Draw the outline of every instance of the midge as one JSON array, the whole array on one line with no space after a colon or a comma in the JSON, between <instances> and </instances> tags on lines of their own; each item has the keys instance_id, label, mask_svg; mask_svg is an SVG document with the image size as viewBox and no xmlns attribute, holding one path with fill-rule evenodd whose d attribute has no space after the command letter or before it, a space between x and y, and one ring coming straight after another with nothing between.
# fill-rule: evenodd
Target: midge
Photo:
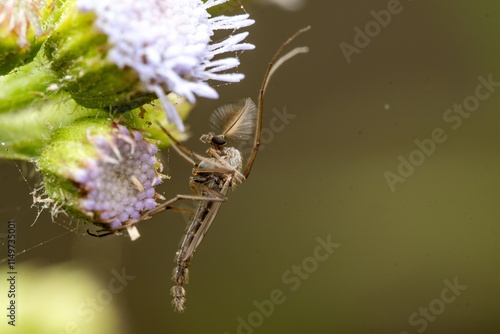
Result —
<instances>
[{"instance_id":1,"label":"midge","mask_svg":"<svg viewBox=\"0 0 500 334\"><path fill-rule=\"evenodd\" d=\"M284 62L297 54L307 52L308 47L296 48L279 59L283 49L291 43L296 37L311 28L307 27L297 32L281 45L273 57L267 68L259 94L258 106L249 98L242 99L236 103L223 106L216 110L210 117L210 122L213 132L201 136L201 141L210 145L206 157L196 154L174 139L168 131L158 124L168 136L172 142L172 146L180 155L194 166L189 183L194 195L178 195L170 200L163 203L156 208L147 212L139 219L126 222L119 230L127 229L132 234L136 224L149 219L155 215L165 210L183 211L171 205L178 200L191 200L199 202L197 208L181 242L175 258L176 266L173 273L173 280L175 284L170 291L174 297L173 304L176 310L181 311L185 310L185 291L184 286L188 281L188 270L196 250L200 244L215 218L223 202L227 200L226 195L229 189L233 189L248 178L257 154L260 144L263 108L263 99L267 84L274 71ZM248 141L253 135L253 147L244 167L242 154L235 148L227 144L235 146L240 141Z\"/></svg>"}]
</instances>

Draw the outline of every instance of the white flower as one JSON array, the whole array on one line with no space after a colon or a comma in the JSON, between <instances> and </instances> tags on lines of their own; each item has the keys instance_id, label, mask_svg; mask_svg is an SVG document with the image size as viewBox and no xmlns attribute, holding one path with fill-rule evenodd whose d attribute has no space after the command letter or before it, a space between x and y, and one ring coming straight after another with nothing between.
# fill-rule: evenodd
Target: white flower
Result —
<instances>
[{"instance_id":1,"label":"white flower","mask_svg":"<svg viewBox=\"0 0 500 334\"><path fill-rule=\"evenodd\" d=\"M232 16L223 16L211 17L206 9L223 3L228 0L209 0L205 2L198 0L77 0L81 11L95 11L97 15L96 27L106 34L112 47L108 54L109 59L121 68L128 67L132 68L138 73L146 90L156 93L163 105L169 121L174 122L180 130L184 132L184 127L180 118L172 104L166 98L167 92L173 92L186 98L193 104L197 96L216 99L219 94L205 81L210 80L237 82L243 79L244 75L240 73L220 73L239 66L239 59L232 57L213 59L221 53L254 49L254 45L242 42L248 34L247 32L239 33L213 44L211 39L215 30L236 30L253 24L254 20L248 19L248 14Z\"/></svg>"},{"instance_id":2,"label":"white flower","mask_svg":"<svg viewBox=\"0 0 500 334\"><path fill-rule=\"evenodd\" d=\"M10 0L0 4L0 35L2 35L2 30L6 33L14 32L18 37L18 43L22 48L30 44L28 38L29 30L32 29L37 37L41 36L43 33L42 27L40 21L39 13L45 4L32 1L18 1ZM7 36L0 36L3 38Z\"/></svg>"}]
</instances>

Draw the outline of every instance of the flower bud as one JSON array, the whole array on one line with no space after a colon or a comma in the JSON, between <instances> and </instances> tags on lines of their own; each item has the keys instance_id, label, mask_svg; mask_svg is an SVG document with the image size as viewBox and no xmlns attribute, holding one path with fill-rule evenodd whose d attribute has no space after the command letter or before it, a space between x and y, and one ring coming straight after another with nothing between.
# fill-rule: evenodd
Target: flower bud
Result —
<instances>
[{"instance_id":1,"label":"flower bud","mask_svg":"<svg viewBox=\"0 0 500 334\"><path fill-rule=\"evenodd\" d=\"M3 147L0 151L0 157L11 158L33 161L39 158L53 132L59 128L72 123L78 118L104 116L104 112L93 109L88 109L78 106L73 100L69 99L64 102L51 99L47 101L40 101L29 106L6 113L0 113L0 143Z\"/></svg>"}]
</instances>

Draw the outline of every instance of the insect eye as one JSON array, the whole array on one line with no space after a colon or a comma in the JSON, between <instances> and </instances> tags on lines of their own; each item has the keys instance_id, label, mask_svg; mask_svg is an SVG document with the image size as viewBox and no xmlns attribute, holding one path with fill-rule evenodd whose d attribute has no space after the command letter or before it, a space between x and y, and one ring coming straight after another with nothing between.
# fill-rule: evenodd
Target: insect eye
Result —
<instances>
[{"instance_id":1,"label":"insect eye","mask_svg":"<svg viewBox=\"0 0 500 334\"><path fill-rule=\"evenodd\" d=\"M222 146L226 144L226 140L221 136L213 136L211 140L213 144L217 145L218 146Z\"/></svg>"}]
</instances>

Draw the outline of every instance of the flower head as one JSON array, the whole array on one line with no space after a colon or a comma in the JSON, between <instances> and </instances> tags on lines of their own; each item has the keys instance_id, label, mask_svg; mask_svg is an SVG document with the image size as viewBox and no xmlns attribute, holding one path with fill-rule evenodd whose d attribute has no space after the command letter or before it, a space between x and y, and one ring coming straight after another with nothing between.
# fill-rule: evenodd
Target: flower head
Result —
<instances>
[{"instance_id":1,"label":"flower head","mask_svg":"<svg viewBox=\"0 0 500 334\"><path fill-rule=\"evenodd\" d=\"M161 165L156 157L157 150L156 146L145 140L139 131L129 129L113 122L85 119L59 131L52 139L52 143L43 153L38 165L45 177L45 191L49 197L59 203L65 203L66 209L91 222L111 231L118 229L129 220L139 218L143 212L155 208L157 195L154 188L162 182Z\"/></svg>"},{"instance_id":2,"label":"flower head","mask_svg":"<svg viewBox=\"0 0 500 334\"><path fill-rule=\"evenodd\" d=\"M125 222L131 219L138 219L143 211L155 209L156 205L155 198L155 186L161 183L161 178L157 171L158 162L155 156L157 149L154 145L146 141L138 131L129 131L126 127L115 124L110 136L94 135L89 131L87 138L96 148L98 155L96 159L89 160L85 166L73 172L73 178L78 184L85 196L80 201L80 207L83 211L92 212L94 216L94 222L109 224L110 229L117 229Z\"/></svg>"},{"instance_id":3,"label":"flower head","mask_svg":"<svg viewBox=\"0 0 500 334\"><path fill-rule=\"evenodd\" d=\"M229 52L253 49L254 45L242 42L249 33L244 32L232 35L221 41L213 44L211 39L215 30L236 30L250 25L255 22L248 18L248 14L229 16L210 17L206 9L223 3L228 0L209 0L205 2L198 0L145 0L141 1L131 0L78 0L78 8L83 11L94 11L96 15L95 26L107 36L111 47L107 58L121 68L132 68L137 72L145 89L156 94L162 102L169 120L175 123L180 130L184 129L182 122L171 103L165 97L169 91L187 98L190 103L195 102L196 97L217 98L219 94L205 81L214 80L230 82L237 82L243 79L244 75L239 73L220 73L239 66L239 60L234 57L214 59L218 55Z\"/></svg>"},{"instance_id":4,"label":"flower head","mask_svg":"<svg viewBox=\"0 0 500 334\"><path fill-rule=\"evenodd\" d=\"M19 65L30 62L37 53L43 42L47 37L50 30L53 13L55 6L55 1L44 1L26 0L20 1L8 0L0 3L0 75L4 75Z\"/></svg>"}]
</instances>

